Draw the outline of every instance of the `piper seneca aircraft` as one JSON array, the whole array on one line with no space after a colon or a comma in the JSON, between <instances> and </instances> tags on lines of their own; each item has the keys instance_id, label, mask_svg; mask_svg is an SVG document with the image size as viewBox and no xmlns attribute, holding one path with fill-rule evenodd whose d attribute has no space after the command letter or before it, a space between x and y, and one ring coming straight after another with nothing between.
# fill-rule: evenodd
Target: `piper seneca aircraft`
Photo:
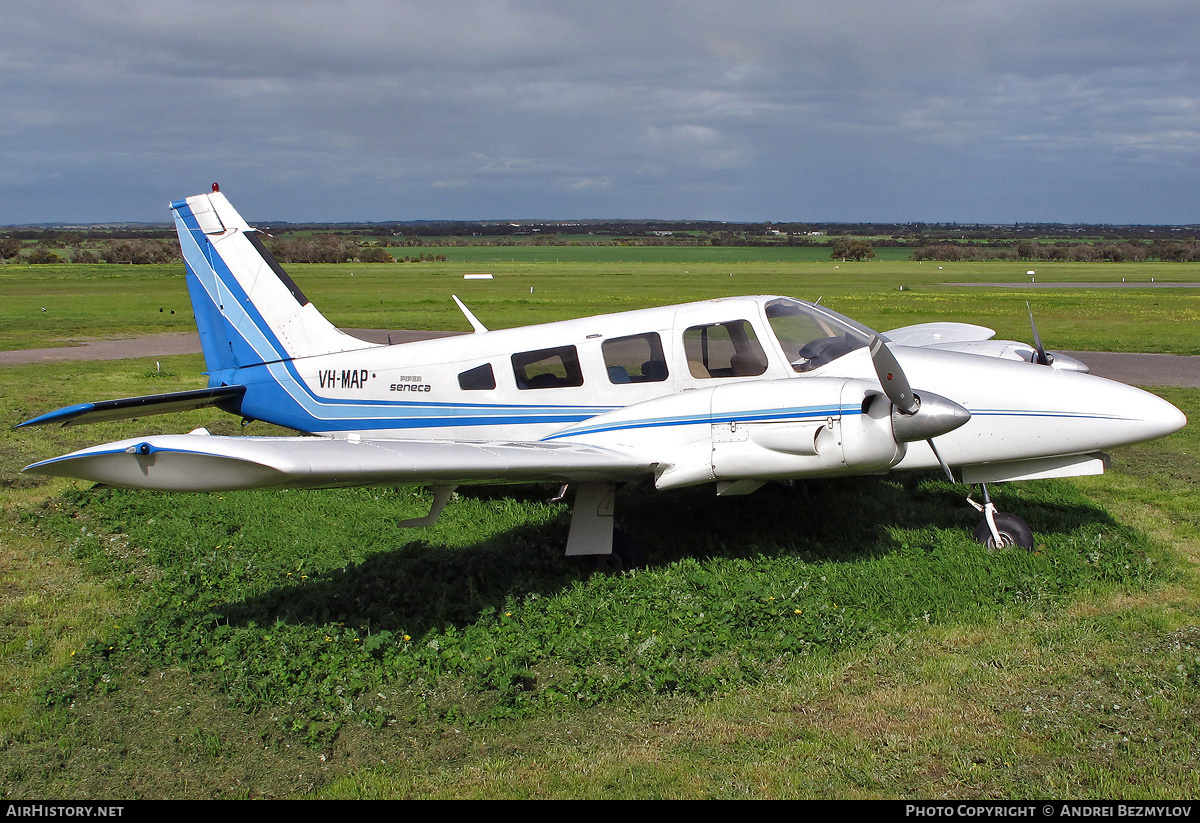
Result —
<instances>
[{"instance_id":1,"label":"piper seneca aircraft","mask_svg":"<svg viewBox=\"0 0 1200 823\"><path fill-rule=\"evenodd\" d=\"M214 184L213 191L172 203L209 380L207 389L73 405L19 425L78 424L214 406L249 420L263 420L307 434L293 437L212 436L204 429L104 444L33 464L24 471L135 488L198 492L257 488L416 484L432 487L434 502L428 515L398 525L433 524L458 484L550 482L574 487L573 511L565 552L623 568L645 559L633 540L614 540L614 495L620 484L652 482L659 490L714 483L717 495L748 495L768 482L941 468L952 481L981 486L983 502L967 499L983 514L975 538L992 545L1033 546L1032 530L1019 516L997 511L986 490L989 483L1101 473L1108 462L1102 449L1164 437L1187 422L1176 407L1147 392L1085 373L1082 363L1044 351L1034 326L1034 345L993 340L993 330L961 323L931 323L879 333L820 305L780 295L727 298L502 330L489 330L455 297L474 334L393 345L371 344L338 330L317 311Z\"/></svg>"}]
</instances>

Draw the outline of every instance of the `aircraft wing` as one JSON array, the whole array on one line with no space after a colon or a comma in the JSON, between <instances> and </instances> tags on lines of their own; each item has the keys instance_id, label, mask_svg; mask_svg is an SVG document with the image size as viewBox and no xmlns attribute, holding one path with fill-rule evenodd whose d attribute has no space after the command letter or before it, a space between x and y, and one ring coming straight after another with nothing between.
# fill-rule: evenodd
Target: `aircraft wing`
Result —
<instances>
[{"instance_id":1,"label":"aircraft wing","mask_svg":"<svg viewBox=\"0 0 1200 823\"><path fill-rule=\"evenodd\" d=\"M35 474L76 478L117 486L174 491L208 491L275 487L318 488L389 484L446 485L475 482L617 482L650 475L653 463L615 450L571 443L396 440L359 438L214 436L201 429L189 434L135 438L97 446L27 466L24 471Z\"/></svg>"},{"instance_id":2,"label":"aircraft wing","mask_svg":"<svg viewBox=\"0 0 1200 823\"><path fill-rule=\"evenodd\" d=\"M996 332L989 328L972 324L952 322L935 322L908 326L882 333L888 340L898 345L919 347L989 340L995 336Z\"/></svg>"},{"instance_id":3,"label":"aircraft wing","mask_svg":"<svg viewBox=\"0 0 1200 823\"><path fill-rule=\"evenodd\" d=\"M989 328L972 324L949 322L935 322L899 328L883 333L888 340L898 345L959 352L997 358L1034 362L1037 354L1035 347L1019 341L993 339L997 333ZM1059 370L1089 372L1088 366L1075 358L1054 351L1051 366Z\"/></svg>"},{"instance_id":4,"label":"aircraft wing","mask_svg":"<svg viewBox=\"0 0 1200 823\"><path fill-rule=\"evenodd\" d=\"M238 385L203 389L77 404L50 412L18 424L15 428L29 427L56 423L64 426L117 420L203 408L209 406L216 406L226 411L234 412L246 390L246 386Z\"/></svg>"}]
</instances>

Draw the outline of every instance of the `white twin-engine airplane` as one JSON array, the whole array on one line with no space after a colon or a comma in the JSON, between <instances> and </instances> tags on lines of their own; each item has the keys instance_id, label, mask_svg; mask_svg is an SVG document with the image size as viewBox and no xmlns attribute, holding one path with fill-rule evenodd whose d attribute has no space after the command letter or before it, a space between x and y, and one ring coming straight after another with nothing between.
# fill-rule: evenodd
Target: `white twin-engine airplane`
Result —
<instances>
[{"instance_id":1,"label":"white twin-engine airplane","mask_svg":"<svg viewBox=\"0 0 1200 823\"><path fill-rule=\"evenodd\" d=\"M72 424L143 416L207 406L316 435L289 437L212 436L206 431L136 438L89 448L26 467L25 471L137 488L185 491L403 484L429 485L435 497L429 515L400 525L432 524L458 484L548 481L576 488L566 554L595 556L620 568L643 559L633 541L614 540L614 493L619 484L651 480L660 490L715 482L717 495L748 494L768 482L942 467L951 481L982 485L984 503L968 499L983 515L975 536L990 545L1033 545L1032 532L1020 517L995 511L986 483L1102 473L1107 461L1102 449L1166 436L1187 422L1176 407L1147 392L1085 373L1083 364L1045 352L1034 328L1035 345L993 340L990 328L956 323L923 324L880 334L819 305L779 295L726 298L490 332L457 300L475 333L396 345L370 344L336 329L316 310L264 247L258 236L214 186L213 192L172 203L209 379L208 389L74 405L20 424Z\"/></svg>"}]
</instances>

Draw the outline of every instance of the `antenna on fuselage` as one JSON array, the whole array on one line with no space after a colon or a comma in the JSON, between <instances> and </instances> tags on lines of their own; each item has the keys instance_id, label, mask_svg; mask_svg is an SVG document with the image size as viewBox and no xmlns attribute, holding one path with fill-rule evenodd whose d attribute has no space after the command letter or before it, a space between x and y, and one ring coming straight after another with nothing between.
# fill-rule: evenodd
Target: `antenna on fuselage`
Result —
<instances>
[{"instance_id":1,"label":"antenna on fuselage","mask_svg":"<svg viewBox=\"0 0 1200 823\"><path fill-rule=\"evenodd\" d=\"M456 295L452 295L453 300L472 326L475 333L483 333L489 331L474 315Z\"/></svg>"}]
</instances>

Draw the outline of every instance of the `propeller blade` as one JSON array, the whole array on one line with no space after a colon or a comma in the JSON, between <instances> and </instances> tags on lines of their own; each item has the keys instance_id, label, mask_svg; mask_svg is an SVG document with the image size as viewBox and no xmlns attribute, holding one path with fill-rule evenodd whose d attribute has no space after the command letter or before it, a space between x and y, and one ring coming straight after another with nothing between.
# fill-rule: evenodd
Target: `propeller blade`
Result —
<instances>
[{"instance_id":1,"label":"propeller blade","mask_svg":"<svg viewBox=\"0 0 1200 823\"><path fill-rule=\"evenodd\" d=\"M870 352L873 365L880 383L886 395L895 407L905 414L913 414L919 406L903 371L898 361L881 336L877 334L871 339Z\"/></svg>"},{"instance_id":2,"label":"propeller blade","mask_svg":"<svg viewBox=\"0 0 1200 823\"><path fill-rule=\"evenodd\" d=\"M949 466L938 450L934 442L933 438L929 438L926 442L927 442L951 483L956 484L957 482Z\"/></svg>"},{"instance_id":3,"label":"propeller blade","mask_svg":"<svg viewBox=\"0 0 1200 823\"><path fill-rule=\"evenodd\" d=\"M1027 301L1027 308L1029 315L1036 354L1036 363L1042 365L1050 365L1053 361L1053 356L1047 353L1042 344L1030 305Z\"/></svg>"}]
</instances>

